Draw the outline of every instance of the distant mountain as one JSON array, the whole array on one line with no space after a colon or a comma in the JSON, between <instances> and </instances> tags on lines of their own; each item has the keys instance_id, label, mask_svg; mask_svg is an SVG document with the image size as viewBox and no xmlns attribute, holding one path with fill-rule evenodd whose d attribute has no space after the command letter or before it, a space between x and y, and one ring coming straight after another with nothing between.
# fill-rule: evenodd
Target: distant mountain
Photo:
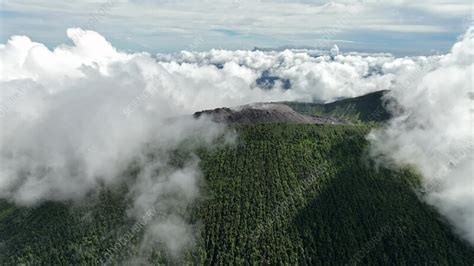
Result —
<instances>
[{"instance_id":1,"label":"distant mountain","mask_svg":"<svg viewBox=\"0 0 474 266\"><path fill-rule=\"evenodd\" d=\"M297 50L308 51L317 51L321 53L324 51L322 51L316 50L315 47L309 46L302 46L288 45L284 45L286 46L272 47L255 47L251 50L253 51L257 51L270 52L275 51L277 52L287 50L294 50L299 51ZM330 46L328 49L329 50Z\"/></svg>"}]
</instances>

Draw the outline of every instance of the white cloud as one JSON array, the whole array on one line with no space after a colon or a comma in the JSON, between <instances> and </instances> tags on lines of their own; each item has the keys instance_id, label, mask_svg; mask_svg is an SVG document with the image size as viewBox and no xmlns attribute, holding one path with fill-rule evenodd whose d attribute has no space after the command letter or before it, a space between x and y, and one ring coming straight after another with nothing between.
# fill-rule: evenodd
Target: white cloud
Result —
<instances>
[{"instance_id":1,"label":"white cloud","mask_svg":"<svg viewBox=\"0 0 474 266\"><path fill-rule=\"evenodd\" d=\"M224 131L220 126L205 120L195 120L189 117L172 122L168 119L187 113L178 96L170 95L165 78L168 72L147 54L127 54L118 52L100 35L94 32L71 29L67 34L74 39L75 46L63 45L51 51L41 44L32 42L26 37L12 37L8 44L0 46L1 76L0 123L3 127L0 136L0 197L21 205L35 205L45 200L66 201L79 201L98 192L101 188L130 181L130 195L134 203L129 213L139 218L151 208L167 208L167 212L160 212L148 226L155 227L163 226L172 217L180 217L172 203L177 200L186 206L197 196L200 173L196 163L197 159L191 159L184 168L170 166L169 151L175 149L179 143L191 135L207 144ZM149 97L140 101L131 114L124 113L125 108L146 91ZM140 171L134 180L124 174L133 163L140 166ZM178 252L182 243L169 242L170 236L166 235L162 240L174 252ZM183 222L180 234L189 231ZM151 160L148 152L156 153Z\"/></svg>"},{"instance_id":2,"label":"white cloud","mask_svg":"<svg viewBox=\"0 0 474 266\"><path fill-rule=\"evenodd\" d=\"M414 33L436 33L449 32L452 30L444 26L422 25L423 24L414 25L406 24L402 25L384 24L371 24L373 25L369 25L362 27L366 29L377 30L378 30L407 33L407 32ZM388 23L390 23L389 20Z\"/></svg>"},{"instance_id":3,"label":"white cloud","mask_svg":"<svg viewBox=\"0 0 474 266\"><path fill-rule=\"evenodd\" d=\"M200 176L196 157L191 157L181 169L169 164L169 151L192 134L197 134L203 143L211 143L215 136L223 132L221 127L205 120L181 119L172 124L169 119L191 114L199 110L225 106L234 106L256 102L288 100L329 101L339 98L357 96L373 91L400 87L417 67L443 65L433 75L433 84L426 80L426 86L434 86L439 96L422 98L427 107L441 106L451 111L445 114L434 108L419 115L431 119L430 114L437 114L450 130L442 137L450 137L457 130L466 133L466 127L458 127L458 123L466 123L465 117L453 119L449 116L463 111L465 101L448 93L442 88L458 84L453 90L465 91L465 84L459 73L467 74L464 68L469 62L472 49L463 43L455 45L451 55L430 57L396 58L388 54L326 53L310 50L288 50L277 52L211 50L207 52L183 52L172 54L125 53L114 48L106 39L96 32L70 29L67 33L75 45L61 45L50 51L44 44L32 41L26 36L13 36L6 44L0 45L0 81L2 97L0 101L0 122L2 129L0 136L0 197L25 205L36 204L43 200L80 200L101 187L124 182L123 172L134 161L142 170L130 186L133 203L129 214L139 217L154 205L158 209L173 210L177 203L188 204L197 196ZM170 222L180 225L179 213L166 211L169 215L155 217L148 232L168 244L171 251L177 253L184 244L176 240L177 235L160 233L160 228L169 228ZM410 108L415 104L416 95L402 90L399 99ZM280 79L270 88L261 88L257 80L265 75ZM193 231L189 224L180 228L169 229L179 235ZM152 149L156 154L151 160L145 147ZM291 89L284 90L286 79L291 85ZM169 198L169 191L180 192ZM424 93L424 87L420 87L420 96ZM446 80L435 79L446 76ZM443 103L436 99L447 99ZM443 141L435 137L433 141Z\"/></svg>"},{"instance_id":4,"label":"white cloud","mask_svg":"<svg viewBox=\"0 0 474 266\"><path fill-rule=\"evenodd\" d=\"M326 36L328 29L337 28L339 33L330 39L342 39L353 38L349 33L365 31L365 33L389 31L403 34L418 33L446 33L462 30L462 18L470 15L470 1L460 0L448 3L444 1L425 1L421 4L410 1L263 1L185 1L123 1L119 0L76 2L51 1L21 0L4 2L4 9L17 14L3 19L9 34L23 33L36 34L40 38L47 38L50 44L63 39L62 32L68 27L85 27L99 30L118 40L127 43L136 50L142 47L177 49L186 49L181 45L192 41L189 36L203 35L205 40L197 50L204 50L222 45L234 47L236 39L242 42L243 47L251 47L262 44L268 46L278 41L288 44L298 40L297 45L314 45L316 39ZM212 29L228 29L242 34L237 36L224 38ZM114 2L104 13L100 11L106 2ZM354 16L348 15L348 10L358 10ZM130 36L134 40L140 40L137 44L125 39ZM39 24L40 18L47 20Z\"/></svg>"},{"instance_id":5,"label":"white cloud","mask_svg":"<svg viewBox=\"0 0 474 266\"><path fill-rule=\"evenodd\" d=\"M411 164L421 171L426 189L426 200L435 206L454 224L461 235L474 244L474 208L472 204L474 197L474 178L473 174L474 158L474 134L473 106L474 94L473 87L474 59L474 28L471 27L460 41L453 46L450 53L430 62L429 58L426 59L423 71L411 71L412 75L398 79L398 84L388 97L394 98L401 105L403 112L397 113L395 117L386 128L374 131L369 137L373 144L372 151L374 155L379 156L397 165ZM397 72L397 66L401 61L391 63L387 68Z\"/></svg>"},{"instance_id":6,"label":"white cloud","mask_svg":"<svg viewBox=\"0 0 474 266\"><path fill-rule=\"evenodd\" d=\"M245 104L250 102L316 98L320 100L327 100L346 95L358 95L377 88L387 77L362 78L371 66L391 61L390 57L367 57L338 55L334 61L328 55L316 58L305 52L262 52L213 50L205 53L184 52L174 55L161 55L153 57L145 53L128 54L117 50L97 32L69 29L66 34L73 40L74 46L61 45L51 51L45 45L31 41L27 36L14 36L5 44L0 46L0 82L2 96L0 100L0 122L2 129L0 136L0 197L22 205L35 205L45 200L68 201L81 201L85 196L96 193L101 187L131 181L122 175L133 162L142 169L130 186L133 203L129 213L140 219L150 208L157 208L158 214L145 230L150 235L146 238L165 243L175 255L193 239L191 225L186 225L179 217L177 204L190 204L197 195L200 176L195 157L189 159L184 168L177 168L170 165L169 151L192 134L200 136L203 142L210 143L215 136L222 133L221 127L204 120L197 121L190 118L182 118L172 124L169 119L204 109ZM278 87L266 90L259 88L256 81L264 71L291 80L294 88L286 91ZM350 81L361 86L359 91L344 85ZM173 228L166 232L160 230L170 227L169 221L173 221ZM151 159L147 154L151 148L155 154ZM176 239L189 239L183 242Z\"/></svg>"}]
</instances>

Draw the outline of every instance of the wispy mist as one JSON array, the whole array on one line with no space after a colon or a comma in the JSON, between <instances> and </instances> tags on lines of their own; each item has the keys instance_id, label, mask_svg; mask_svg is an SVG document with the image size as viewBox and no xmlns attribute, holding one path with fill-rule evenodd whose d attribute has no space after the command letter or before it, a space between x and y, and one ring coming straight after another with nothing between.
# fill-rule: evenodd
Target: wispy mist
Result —
<instances>
[{"instance_id":1,"label":"wispy mist","mask_svg":"<svg viewBox=\"0 0 474 266\"><path fill-rule=\"evenodd\" d=\"M459 233L472 244L474 244L474 183L473 167L474 163L474 122L473 118L474 110L473 96L474 50L474 28L471 27L459 41L452 48L450 53L441 57L437 60L425 64L424 68L411 71L412 76L405 76L407 82L400 81L387 97L395 99L401 107L395 112L395 116L385 128L373 131L369 136L372 146L372 154L386 163L398 165L414 165L423 175L424 187L422 191L427 202L433 205L455 225Z\"/></svg>"},{"instance_id":2,"label":"wispy mist","mask_svg":"<svg viewBox=\"0 0 474 266\"><path fill-rule=\"evenodd\" d=\"M96 33L76 29L68 31L76 46L60 46L51 52L41 44L32 42L27 37L14 37L6 45L1 47L2 59L2 104L5 108L0 119L2 127L1 138L0 196L21 205L36 205L46 200L78 202L99 192L103 188L128 182L132 203L128 214L140 219L147 211L155 210L156 214L145 228L145 235L153 234L154 238L174 253L189 244L193 236L183 218L184 213L180 208L188 206L199 194L198 185L201 175L198 166L199 159L195 156L183 159L182 165L172 165L170 155L180 143L191 138L195 143L208 144L225 132L224 127L202 119L192 119L189 108L167 91L166 82L162 77L168 73L147 54L127 54L118 52L101 36ZM169 226L170 220L180 220L173 223L173 230L164 230L159 234L154 233L157 229ZM136 176L129 175L130 167L137 167Z\"/></svg>"},{"instance_id":3,"label":"wispy mist","mask_svg":"<svg viewBox=\"0 0 474 266\"><path fill-rule=\"evenodd\" d=\"M257 102L291 100L327 102L340 98L357 96L382 89L394 89L391 95L401 103L405 112L397 116L386 129L372 133L374 153L386 154L398 164L413 163L420 167L427 180L446 162L444 158L466 146L472 136L472 29L463 40L454 46L451 55L429 57L396 58L388 54L370 54L292 50L278 52L213 50L201 53L185 51L169 55L152 55L145 53L126 53L117 50L97 32L69 29L67 33L73 42L73 46L61 45L51 51L43 44L34 42L25 36L14 36L5 44L0 45L0 80L2 96L0 100L0 161L0 197L21 205L32 206L47 200L60 201L80 201L104 188L118 184L128 184L132 203L127 213L138 219L151 210L152 215L145 227L144 248L149 244L164 244L172 254L177 254L193 242L194 227L186 222L185 211L199 195L201 176L198 157L192 153L176 166L171 155L187 139L207 145L226 132L224 127L203 119L195 120L189 115L198 110L227 106L234 106ZM472 164L461 158L440 188L429 193L427 199L449 217L472 242L474 211L467 203L472 202ZM414 69L427 69L428 74L411 77ZM132 164L138 168L132 180L127 173ZM433 146L440 152L427 155ZM416 81L417 86L403 86Z\"/></svg>"}]
</instances>

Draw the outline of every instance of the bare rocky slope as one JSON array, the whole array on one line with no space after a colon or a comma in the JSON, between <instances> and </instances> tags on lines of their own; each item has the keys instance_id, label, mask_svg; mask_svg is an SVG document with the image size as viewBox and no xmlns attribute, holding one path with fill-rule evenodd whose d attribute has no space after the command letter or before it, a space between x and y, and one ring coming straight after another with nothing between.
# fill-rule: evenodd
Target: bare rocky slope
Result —
<instances>
[{"instance_id":1,"label":"bare rocky slope","mask_svg":"<svg viewBox=\"0 0 474 266\"><path fill-rule=\"evenodd\" d=\"M320 116L316 115L312 116L299 113L295 111L287 105L278 103L256 103L254 104L246 105L233 108L218 108L211 110L206 110L194 113L194 117L198 118L202 116L208 116L214 121L220 123L284 123L307 124L346 124L346 121L336 118L328 116Z\"/></svg>"}]
</instances>

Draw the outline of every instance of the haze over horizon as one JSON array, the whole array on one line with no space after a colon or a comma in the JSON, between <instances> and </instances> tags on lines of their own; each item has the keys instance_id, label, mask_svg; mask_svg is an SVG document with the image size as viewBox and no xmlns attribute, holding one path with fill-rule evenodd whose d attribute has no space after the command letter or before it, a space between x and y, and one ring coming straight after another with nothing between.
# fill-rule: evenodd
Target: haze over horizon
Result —
<instances>
[{"instance_id":1,"label":"haze over horizon","mask_svg":"<svg viewBox=\"0 0 474 266\"><path fill-rule=\"evenodd\" d=\"M35 0L21 0L17 1L2 1L0 7L0 43L4 43L11 35L25 35L52 48L68 41L65 32L67 28L78 27L99 32L109 40L119 49L135 52L166 53L184 50L203 51L215 48L233 50L241 49L248 50L254 47L312 47L316 49L328 49L336 43L343 51L388 52L398 55L426 55L447 52L450 47L471 23L473 11L470 0L457 0L451 1L431 0L420 3L402 0L393 1L373 0L308 1L304 0L267 0L263 1L237 0L211 0L203 1L182 0L178 1L164 0L153 1L143 0L108 0L70 1L66 2L55 0L45 3Z\"/></svg>"}]
</instances>

